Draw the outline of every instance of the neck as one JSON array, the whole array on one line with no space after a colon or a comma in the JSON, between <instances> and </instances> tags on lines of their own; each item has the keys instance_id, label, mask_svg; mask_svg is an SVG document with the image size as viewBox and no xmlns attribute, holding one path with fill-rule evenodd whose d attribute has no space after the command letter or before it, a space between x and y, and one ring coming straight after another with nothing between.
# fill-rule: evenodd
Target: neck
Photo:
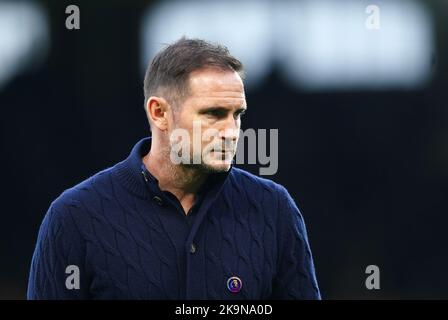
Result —
<instances>
[{"instance_id":1,"label":"neck","mask_svg":"<svg viewBox=\"0 0 448 320\"><path fill-rule=\"evenodd\" d=\"M208 178L209 173L201 171L197 168L173 164L170 159L169 152L169 148L161 148L153 141L150 152L145 156L143 158L143 162L146 167L159 182L159 188L164 191L168 191L175 195L179 200L181 202L193 202L195 194L196 194Z\"/></svg>"}]
</instances>

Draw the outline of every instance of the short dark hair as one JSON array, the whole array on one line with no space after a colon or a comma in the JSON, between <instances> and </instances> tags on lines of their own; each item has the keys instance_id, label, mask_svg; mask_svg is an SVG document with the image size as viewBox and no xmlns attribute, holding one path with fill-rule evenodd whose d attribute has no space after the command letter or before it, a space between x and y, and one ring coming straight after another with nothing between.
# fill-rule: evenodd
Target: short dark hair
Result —
<instances>
[{"instance_id":1,"label":"short dark hair","mask_svg":"<svg viewBox=\"0 0 448 320\"><path fill-rule=\"evenodd\" d=\"M171 104L178 105L189 94L188 78L190 73L201 68L211 66L224 70L228 70L238 72L241 77L244 78L244 72L242 63L230 54L228 48L219 44L213 44L204 40L198 39L188 39L184 37L167 46L159 52L158 52L149 65L145 75L144 83L145 109L149 97L156 95L163 96Z\"/></svg>"}]
</instances>

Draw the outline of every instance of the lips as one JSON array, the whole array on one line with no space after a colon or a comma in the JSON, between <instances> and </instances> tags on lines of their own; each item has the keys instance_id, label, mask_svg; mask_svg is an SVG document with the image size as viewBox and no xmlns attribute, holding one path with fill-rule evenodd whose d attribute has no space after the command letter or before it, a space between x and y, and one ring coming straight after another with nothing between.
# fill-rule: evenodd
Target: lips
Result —
<instances>
[{"instance_id":1,"label":"lips","mask_svg":"<svg viewBox=\"0 0 448 320\"><path fill-rule=\"evenodd\" d=\"M213 149L212 152L217 152L226 153L230 153L233 151L231 150L217 150Z\"/></svg>"},{"instance_id":2,"label":"lips","mask_svg":"<svg viewBox=\"0 0 448 320\"><path fill-rule=\"evenodd\" d=\"M216 157L223 161L230 161L233 157L234 156L233 151L229 150L214 150L216 149L212 150L212 153L214 153Z\"/></svg>"}]
</instances>

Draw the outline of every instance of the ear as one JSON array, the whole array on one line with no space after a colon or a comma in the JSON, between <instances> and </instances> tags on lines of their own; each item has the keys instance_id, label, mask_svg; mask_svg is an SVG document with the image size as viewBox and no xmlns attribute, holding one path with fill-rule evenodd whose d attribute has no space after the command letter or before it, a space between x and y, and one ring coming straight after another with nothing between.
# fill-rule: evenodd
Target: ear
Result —
<instances>
[{"instance_id":1,"label":"ear","mask_svg":"<svg viewBox=\"0 0 448 320\"><path fill-rule=\"evenodd\" d=\"M168 116L170 108L171 108L167 101L163 98L154 96L151 96L148 100L146 105L146 109L147 115L152 125L158 128L162 131L167 130L168 126Z\"/></svg>"}]
</instances>

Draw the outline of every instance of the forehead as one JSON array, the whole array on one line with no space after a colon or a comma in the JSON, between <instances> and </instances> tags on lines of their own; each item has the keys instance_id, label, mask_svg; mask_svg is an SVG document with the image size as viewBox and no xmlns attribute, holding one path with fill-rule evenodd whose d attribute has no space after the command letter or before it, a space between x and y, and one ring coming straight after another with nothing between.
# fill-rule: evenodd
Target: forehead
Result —
<instances>
[{"instance_id":1,"label":"forehead","mask_svg":"<svg viewBox=\"0 0 448 320\"><path fill-rule=\"evenodd\" d=\"M211 101L225 105L232 104L240 105L245 105L245 99L244 86L241 78L237 72L228 70L222 70L215 68L209 68L211 67L193 71L189 77L189 85L190 93L189 98L197 102L201 101L208 104Z\"/></svg>"}]
</instances>

